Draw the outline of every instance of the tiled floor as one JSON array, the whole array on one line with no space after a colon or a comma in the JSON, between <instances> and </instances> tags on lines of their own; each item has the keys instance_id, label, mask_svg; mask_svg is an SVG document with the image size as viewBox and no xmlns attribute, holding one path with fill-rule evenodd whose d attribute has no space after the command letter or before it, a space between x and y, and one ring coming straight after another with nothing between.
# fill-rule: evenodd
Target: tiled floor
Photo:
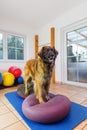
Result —
<instances>
[{"instance_id":1,"label":"tiled floor","mask_svg":"<svg viewBox=\"0 0 87 130\"><path fill-rule=\"evenodd\" d=\"M18 114L8 101L5 97L4 94L11 91L15 91L17 88L18 87L14 87L10 88L7 88L0 90L0 130L30 130L30 129L25 123L23 120ZM50 92L54 93L55 94L62 94L68 97L70 100L83 105L86 106L87 106L87 88L72 86L68 85L64 85L52 84L50 88ZM75 128L73 129L76 130L87 130L87 119L84 121Z\"/></svg>"}]
</instances>

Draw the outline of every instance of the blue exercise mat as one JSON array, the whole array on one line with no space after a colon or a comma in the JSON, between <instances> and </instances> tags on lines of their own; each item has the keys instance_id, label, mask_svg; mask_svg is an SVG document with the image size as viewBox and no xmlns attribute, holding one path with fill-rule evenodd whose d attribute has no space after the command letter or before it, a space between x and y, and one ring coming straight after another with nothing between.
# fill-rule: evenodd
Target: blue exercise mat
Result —
<instances>
[{"instance_id":1,"label":"blue exercise mat","mask_svg":"<svg viewBox=\"0 0 87 130\"><path fill-rule=\"evenodd\" d=\"M71 106L71 110L67 117L65 118L61 121L57 123L51 124L42 124L32 121L28 119L23 115L22 111L21 107L22 109L22 103L24 99L18 96L17 92L10 92L5 94L6 97L12 105L23 119L31 129L32 130L71 130L75 127L81 122L87 118L87 107L82 106L78 104L72 102Z\"/></svg>"}]
</instances>

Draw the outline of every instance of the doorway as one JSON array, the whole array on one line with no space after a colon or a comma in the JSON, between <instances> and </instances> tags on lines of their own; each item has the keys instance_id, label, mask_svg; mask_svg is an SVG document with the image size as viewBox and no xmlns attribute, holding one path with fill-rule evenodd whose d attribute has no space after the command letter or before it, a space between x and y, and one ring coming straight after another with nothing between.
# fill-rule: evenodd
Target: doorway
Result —
<instances>
[{"instance_id":1,"label":"doorway","mask_svg":"<svg viewBox=\"0 0 87 130\"><path fill-rule=\"evenodd\" d=\"M79 26L67 29L65 29L63 33L64 33L63 50L63 54L64 52L63 58L64 56L64 61L62 67L63 65L63 82L66 83L72 84L75 85L83 86L87 86L87 25L81 25Z\"/></svg>"},{"instance_id":2,"label":"doorway","mask_svg":"<svg viewBox=\"0 0 87 130\"><path fill-rule=\"evenodd\" d=\"M84 27L77 29L67 33L66 35L67 45L67 80L76 82L80 82L87 83L87 27Z\"/></svg>"}]
</instances>

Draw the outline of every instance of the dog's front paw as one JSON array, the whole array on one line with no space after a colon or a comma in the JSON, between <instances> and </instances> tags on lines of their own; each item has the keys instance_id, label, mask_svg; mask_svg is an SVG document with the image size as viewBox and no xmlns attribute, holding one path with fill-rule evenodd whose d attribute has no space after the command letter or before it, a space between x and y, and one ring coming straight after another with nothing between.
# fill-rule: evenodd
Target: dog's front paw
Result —
<instances>
[{"instance_id":1,"label":"dog's front paw","mask_svg":"<svg viewBox=\"0 0 87 130\"><path fill-rule=\"evenodd\" d=\"M41 97L39 100L40 105L41 104L45 102L44 101Z\"/></svg>"},{"instance_id":2,"label":"dog's front paw","mask_svg":"<svg viewBox=\"0 0 87 130\"><path fill-rule=\"evenodd\" d=\"M50 96L48 95L46 95L46 99L49 100L50 100Z\"/></svg>"}]
</instances>

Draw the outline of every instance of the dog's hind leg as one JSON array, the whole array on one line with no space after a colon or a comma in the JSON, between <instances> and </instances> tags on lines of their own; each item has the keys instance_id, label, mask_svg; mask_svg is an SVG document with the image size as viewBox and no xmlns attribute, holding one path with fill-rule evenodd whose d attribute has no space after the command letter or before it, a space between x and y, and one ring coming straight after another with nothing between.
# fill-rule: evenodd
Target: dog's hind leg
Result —
<instances>
[{"instance_id":1,"label":"dog's hind leg","mask_svg":"<svg viewBox=\"0 0 87 130\"><path fill-rule=\"evenodd\" d=\"M27 65L24 69L24 78L25 90L25 95L29 94L28 93L28 85L29 79L30 75L29 77L29 71L27 67Z\"/></svg>"},{"instance_id":2,"label":"dog's hind leg","mask_svg":"<svg viewBox=\"0 0 87 130\"><path fill-rule=\"evenodd\" d=\"M25 95L27 95L31 92L29 92L29 87L31 87L32 83L31 85L32 81L32 77L29 77L29 76L25 78Z\"/></svg>"},{"instance_id":3,"label":"dog's hind leg","mask_svg":"<svg viewBox=\"0 0 87 130\"><path fill-rule=\"evenodd\" d=\"M36 84L36 82L34 82L34 92L37 99L38 99L38 90Z\"/></svg>"},{"instance_id":4,"label":"dog's hind leg","mask_svg":"<svg viewBox=\"0 0 87 130\"><path fill-rule=\"evenodd\" d=\"M29 94L28 93L28 78L30 77L26 77L24 80L25 88L25 95Z\"/></svg>"}]
</instances>

